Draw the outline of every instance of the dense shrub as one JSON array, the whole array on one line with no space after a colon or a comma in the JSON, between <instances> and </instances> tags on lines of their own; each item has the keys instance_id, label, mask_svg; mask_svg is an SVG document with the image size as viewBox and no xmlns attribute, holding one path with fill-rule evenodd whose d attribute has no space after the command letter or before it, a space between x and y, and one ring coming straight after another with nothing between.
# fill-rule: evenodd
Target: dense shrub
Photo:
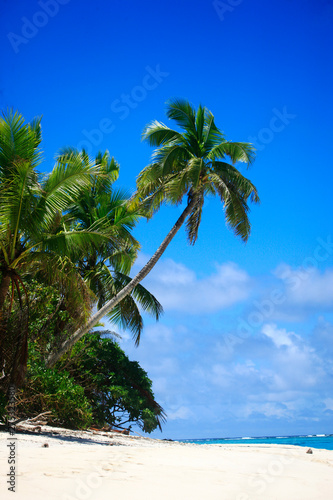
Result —
<instances>
[{"instance_id":1,"label":"dense shrub","mask_svg":"<svg viewBox=\"0 0 333 500\"><path fill-rule=\"evenodd\" d=\"M85 394L92 406L94 423L100 426L107 424L119 426L124 426L134 421L144 432L150 433L166 419L164 412L160 405L155 401L152 389L152 383L147 374L138 363L129 359L117 343L109 338L103 338L97 334L90 334L82 338L75 346L70 356L62 361L62 367L69 371L77 383L84 387Z\"/></svg>"},{"instance_id":2,"label":"dense shrub","mask_svg":"<svg viewBox=\"0 0 333 500\"><path fill-rule=\"evenodd\" d=\"M27 385L17 393L17 411L20 417L31 417L47 411L52 411L51 417L47 417L48 422L53 424L70 428L85 428L92 423L92 411L90 403L84 394L84 389L73 380L66 371L59 371L52 369L48 369L37 363L33 363L30 367Z\"/></svg>"}]
</instances>

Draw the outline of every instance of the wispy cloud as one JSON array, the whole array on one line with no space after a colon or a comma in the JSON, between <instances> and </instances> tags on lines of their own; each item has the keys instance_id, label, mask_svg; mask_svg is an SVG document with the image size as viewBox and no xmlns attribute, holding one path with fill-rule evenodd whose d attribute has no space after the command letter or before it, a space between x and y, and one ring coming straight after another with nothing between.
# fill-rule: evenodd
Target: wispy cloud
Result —
<instances>
[{"instance_id":1,"label":"wispy cloud","mask_svg":"<svg viewBox=\"0 0 333 500\"><path fill-rule=\"evenodd\" d=\"M262 333L268 337L272 340L276 347L287 346L293 346L293 341L291 337L296 335L292 332L287 332L286 329L278 329L275 325L269 324L265 324L262 329Z\"/></svg>"},{"instance_id":2,"label":"wispy cloud","mask_svg":"<svg viewBox=\"0 0 333 500\"><path fill-rule=\"evenodd\" d=\"M248 273L235 264L231 262L216 265L215 272L208 276L200 277L192 270L182 264L171 259L167 259L160 262L144 282L145 286L155 295L162 304L166 311L179 311L190 314L199 314L213 312L224 309L243 301L248 298L251 288L251 280Z\"/></svg>"},{"instance_id":3,"label":"wispy cloud","mask_svg":"<svg viewBox=\"0 0 333 500\"><path fill-rule=\"evenodd\" d=\"M293 269L290 265L282 264L274 272L277 278L284 284L287 295L287 303L299 306L305 306L312 309L319 307L326 310L333 310L333 269L329 268L322 272L315 268L305 270L301 268Z\"/></svg>"}]
</instances>

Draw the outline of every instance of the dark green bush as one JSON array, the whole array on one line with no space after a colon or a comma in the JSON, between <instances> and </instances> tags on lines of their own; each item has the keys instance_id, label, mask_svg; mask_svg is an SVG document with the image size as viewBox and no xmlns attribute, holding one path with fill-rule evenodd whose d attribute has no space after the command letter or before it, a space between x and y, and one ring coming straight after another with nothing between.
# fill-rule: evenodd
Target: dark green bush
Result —
<instances>
[{"instance_id":1,"label":"dark green bush","mask_svg":"<svg viewBox=\"0 0 333 500\"><path fill-rule=\"evenodd\" d=\"M70 356L66 357L59 363L59 367L67 370L77 383L84 388L85 395L92 405L94 425L102 426L106 424L125 427L134 422L145 432L150 433L165 421L165 414L162 408L155 400L152 388L152 383L147 374L137 362L131 361L117 343L108 338L103 338L98 334L87 334L74 347Z\"/></svg>"},{"instance_id":2,"label":"dark green bush","mask_svg":"<svg viewBox=\"0 0 333 500\"><path fill-rule=\"evenodd\" d=\"M24 417L28 418L50 410L52 415L46 418L50 424L72 428L85 428L92 424L92 410L89 402L84 393L84 389L73 380L66 371L59 371L52 369L48 369L37 363L33 363L30 367L27 384L24 388L18 392L17 411L21 418Z\"/></svg>"}]
</instances>

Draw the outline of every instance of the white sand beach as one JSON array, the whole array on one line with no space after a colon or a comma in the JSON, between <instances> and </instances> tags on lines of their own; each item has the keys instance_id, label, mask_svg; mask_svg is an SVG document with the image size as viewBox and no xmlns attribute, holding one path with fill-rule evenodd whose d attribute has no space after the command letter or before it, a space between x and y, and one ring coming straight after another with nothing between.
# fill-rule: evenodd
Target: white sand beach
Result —
<instances>
[{"instance_id":1,"label":"white sand beach","mask_svg":"<svg viewBox=\"0 0 333 500\"><path fill-rule=\"evenodd\" d=\"M79 432L63 431L61 435L27 434L15 434L15 441L5 432L0 433L0 499L34 500L38 499L81 500L87 499L148 500L153 499L266 500L328 500L333 497L333 451L313 449L313 454L306 454L307 448L279 445L204 445L186 444L108 433ZM7 475L10 471L8 461L10 443L14 443L15 461L15 496L8 490Z\"/></svg>"}]
</instances>

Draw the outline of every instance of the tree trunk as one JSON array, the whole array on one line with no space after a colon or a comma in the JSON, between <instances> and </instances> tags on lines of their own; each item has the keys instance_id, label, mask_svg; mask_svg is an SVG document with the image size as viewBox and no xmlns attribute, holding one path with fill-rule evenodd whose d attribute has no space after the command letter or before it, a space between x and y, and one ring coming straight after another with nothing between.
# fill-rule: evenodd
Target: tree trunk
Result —
<instances>
[{"instance_id":1,"label":"tree trunk","mask_svg":"<svg viewBox=\"0 0 333 500\"><path fill-rule=\"evenodd\" d=\"M10 274L4 273L3 272L2 279L0 286L0 312L1 312L7 295L10 284L11 279Z\"/></svg>"},{"instance_id":2,"label":"tree trunk","mask_svg":"<svg viewBox=\"0 0 333 500\"><path fill-rule=\"evenodd\" d=\"M1 281L0 286L0 370L4 369L3 368L4 360L3 346L5 342L6 329L4 322L6 322L3 308L6 298L10 284L11 278L8 273L3 272Z\"/></svg>"},{"instance_id":3,"label":"tree trunk","mask_svg":"<svg viewBox=\"0 0 333 500\"><path fill-rule=\"evenodd\" d=\"M79 340L87 333L108 313L122 300L133 291L133 290L148 274L156 264L182 225L194 206L196 200L192 198L173 227L157 250L147 263L131 281L114 297L109 301L90 318L87 323L78 329L71 337L64 341L56 353L51 354L46 361L46 368L52 368L59 359Z\"/></svg>"}]
</instances>

